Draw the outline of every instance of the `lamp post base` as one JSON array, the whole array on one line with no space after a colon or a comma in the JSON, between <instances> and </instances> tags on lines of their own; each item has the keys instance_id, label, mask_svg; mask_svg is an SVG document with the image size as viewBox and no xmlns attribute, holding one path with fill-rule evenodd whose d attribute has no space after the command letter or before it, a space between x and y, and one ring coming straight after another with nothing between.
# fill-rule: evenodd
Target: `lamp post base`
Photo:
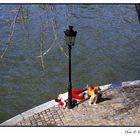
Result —
<instances>
[{"instance_id":1,"label":"lamp post base","mask_svg":"<svg viewBox=\"0 0 140 140\"><path fill-rule=\"evenodd\" d=\"M67 108L70 109L74 108L76 106L77 102L74 98L70 103L68 101L67 106Z\"/></svg>"},{"instance_id":2,"label":"lamp post base","mask_svg":"<svg viewBox=\"0 0 140 140\"><path fill-rule=\"evenodd\" d=\"M71 109L75 107L75 105L73 104L68 104L67 107L69 109Z\"/></svg>"}]
</instances>

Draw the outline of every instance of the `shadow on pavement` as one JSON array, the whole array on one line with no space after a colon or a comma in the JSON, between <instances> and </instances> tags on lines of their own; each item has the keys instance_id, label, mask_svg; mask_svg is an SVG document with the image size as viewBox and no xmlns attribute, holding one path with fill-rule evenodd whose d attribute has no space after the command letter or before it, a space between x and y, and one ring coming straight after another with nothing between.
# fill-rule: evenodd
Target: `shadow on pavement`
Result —
<instances>
[{"instance_id":1,"label":"shadow on pavement","mask_svg":"<svg viewBox=\"0 0 140 140\"><path fill-rule=\"evenodd\" d=\"M97 103L103 102L109 100L110 100L112 99L108 97L104 97L103 99L102 94L98 93L98 96ZM75 106L77 106L82 103L88 100L90 98L85 98L87 99L79 100L81 101L74 100L75 104Z\"/></svg>"},{"instance_id":2,"label":"shadow on pavement","mask_svg":"<svg viewBox=\"0 0 140 140\"><path fill-rule=\"evenodd\" d=\"M103 102L109 100L110 100L112 99L108 97L104 97L103 99L102 94L98 93L98 96L97 103Z\"/></svg>"}]
</instances>

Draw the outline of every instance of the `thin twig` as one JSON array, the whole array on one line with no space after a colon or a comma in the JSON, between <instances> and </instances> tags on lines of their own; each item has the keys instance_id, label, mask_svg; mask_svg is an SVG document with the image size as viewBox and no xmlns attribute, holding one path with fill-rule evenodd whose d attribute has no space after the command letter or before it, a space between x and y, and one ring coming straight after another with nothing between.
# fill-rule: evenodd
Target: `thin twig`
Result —
<instances>
[{"instance_id":1,"label":"thin twig","mask_svg":"<svg viewBox=\"0 0 140 140\"><path fill-rule=\"evenodd\" d=\"M66 53L63 48L63 44L62 46L59 41L57 42L61 51L62 52L63 52L66 57L69 58L69 57Z\"/></svg>"},{"instance_id":2,"label":"thin twig","mask_svg":"<svg viewBox=\"0 0 140 140\"><path fill-rule=\"evenodd\" d=\"M23 5L19 5L17 8L16 14L14 18L12 24L11 22L10 30L11 30L8 40L7 44L8 43L7 47L6 47L1 56L2 59L3 57L7 51L7 50L10 45L9 45L11 41L15 30L14 31L15 27L16 21L18 17L20 10L22 6Z\"/></svg>"},{"instance_id":3,"label":"thin twig","mask_svg":"<svg viewBox=\"0 0 140 140\"><path fill-rule=\"evenodd\" d=\"M47 54L53 47L56 42L56 38L55 41L54 39L50 46L47 50L48 51L46 51L43 53L42 54L43 56ZM41 55L40 55L36 57L41 57Z\"/></svg>"},{"instance_id":4,"label":"thin twig","mask_svg":"<svg viewBox=\"0 0 140 140\"><path fill-rule=\"evenodd\" d=\"M43 55L43 43L44 45L43 38L43 34L44 36L43 31L43 24L41 16L40 15L41 26L42 24L41 28L41 32L40 41L40 53L41 63L43 70L45 69Z\"/></svg>"},{"instance_id":5,"label":"thin twig","mask_svg":"<svg viewBox=\"0 0 140 140\"><path fill-rule=\"evenodd\" d=\"M43 53L43 44L41 42L40 47L40 54L41 58L40 56L41 60L41 63L43 70L45 69L43 56L42 51Z\"/></svg>"},{"instance_id":6,"label":"thin twig","mask_svg":"<svg viewBox=\"0 0 140 140\"><path fill-rule=\"evenodd\" d=\"M138 16L139 24L140 22L140 4L135 4L136 11Z\"/></svg>"},{"instance_id":7,"label":"thin twig","mask_svg":"<svg viewBox=\"0 0 140 140\"><path fill-rule=\"evenodd\" d=\"M67 55L59 41L58 34L57 28L58 29L55 17L53 16L50 20L53 30L53 33L54 39L50 46L47 50L48 51L45 51L42 55L38 56L36 57L42 57L43 54L43 57L45 55L53 48L54 44L58 45L60 49L68 59L68 55ZM54 8L52 4L51 7L52 12L56 12L55 6ZM46 31L46 26L45 29Z\"/></svg>"},{"instance_id":8,"label":"thin twig","mask_svg":"<svg viewBox=\"0 0 140 140\"><path fill-rule=\"evenodd\" d=\"M47 48L47 52L46 50L42 55L45 55L52 49L54 45L57 41L57 35L56 28L56 24L55 26L52 20L53 33L54 37L54 39L52 43L48 49ZM37 57L41 57L41 55L39 56Z\"/></svg>"}]
</instances>

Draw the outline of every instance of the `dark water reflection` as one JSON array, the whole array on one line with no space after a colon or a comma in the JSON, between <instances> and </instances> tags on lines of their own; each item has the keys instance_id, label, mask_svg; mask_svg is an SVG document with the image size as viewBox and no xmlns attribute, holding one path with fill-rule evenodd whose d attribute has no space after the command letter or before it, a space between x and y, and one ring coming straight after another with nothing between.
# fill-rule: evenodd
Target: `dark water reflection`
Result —
<instances>
[{"instance_id":1,"label":"dark water reflection","mask_svg":"<svg viewBox=\"0 0 140 140\"><path fill-rule=\"evenodd\" d=\"M101 85L114 82L133 80L140 79L140 62L139 64L140 56L140 27L134 5L81 5L50 5L46 6L32 5L23 5L23 9L20 13L15 26L15 31L12 40L12 44L8 49L4 56L0 61L0 120L1 122L26 110L52 99L57 96L57 94L65 92L67 89L68 73L68 60L62 49L67 53L67 48L64 44L64 34L63 32L67 27L71 23L78 32L76 44L72 50L72 74L73 88L79 88L83 87L88 83L94 85ZM7 45L6 43L10 32L10 25L14 18L17 5L0 5L0 54L1 56ZM39 56L47 51L51 46L55 38L55 37L59 40L53 44L51 50L43 56L43 65Z\"/></svg>"}]
</instances>

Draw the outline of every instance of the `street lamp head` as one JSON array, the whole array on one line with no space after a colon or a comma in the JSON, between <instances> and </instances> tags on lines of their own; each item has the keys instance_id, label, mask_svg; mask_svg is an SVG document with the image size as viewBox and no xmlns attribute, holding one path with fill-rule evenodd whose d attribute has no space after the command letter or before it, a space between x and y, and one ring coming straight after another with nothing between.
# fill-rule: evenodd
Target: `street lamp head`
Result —
<instances>
[{"instance_id":1,"label":"street lamp head","mask_svg":"<svg viewBox=\"0 0 140 140\"><path fill-rule=\"evenodd\" d=\"M68 28L65 32L64 30L65 36L65 41L67 45L74 46L75 42L75 38L76 38L77 31L75 31L73 30L73 26L69 26L69 30Z\"/></svg>"}]
</instances>

